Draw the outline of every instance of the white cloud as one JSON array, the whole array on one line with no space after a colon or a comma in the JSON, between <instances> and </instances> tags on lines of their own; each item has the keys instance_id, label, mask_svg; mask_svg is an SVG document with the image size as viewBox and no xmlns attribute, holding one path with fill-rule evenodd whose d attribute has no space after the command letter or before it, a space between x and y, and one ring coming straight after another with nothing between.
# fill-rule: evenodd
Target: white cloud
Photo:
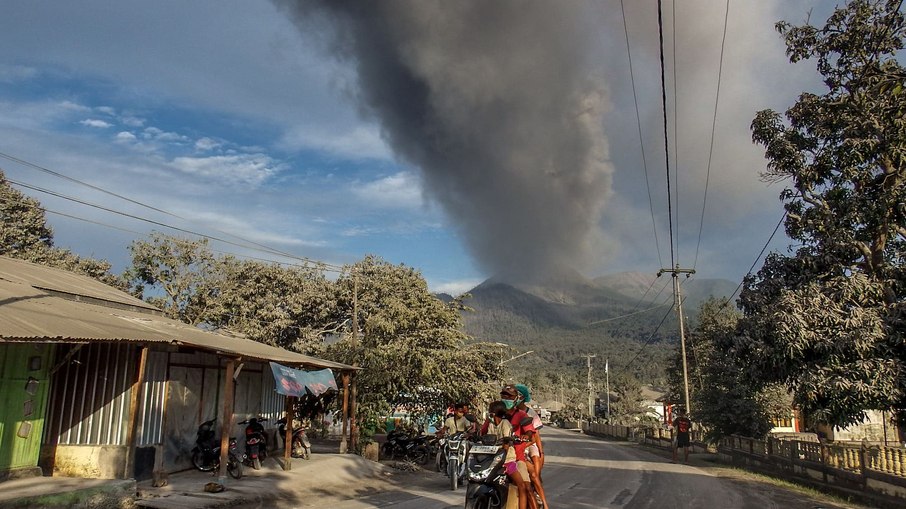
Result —
<instances>
[{"instance_id":1,"label":"white cloud","mask_svg":"<svg viewBox=\"0 0 906 509\"><path fill-rule=\"evenodd\" d=\"M110 116L115 116L116 114L115 109L111 107L107 106L103 106L95 108L96 111Z\"/></svg>"},{"instance_id":2,"label":"white cloud","mask_svg":"<svg viewBox=\"0 0 906 509\"><path fill-rule=\"evenodd\" d=\"M140 127L144 126L145 121L144 119L132 116L126 116L121 119L121 122L125 125L131 127Z\"/></svg>"},{"instance_id":3,"label":"white cloud","mask_svg":"<svg viewBox=\"0 0 906 509\"><path fill-rule=\"evenodd\" d=\"M299 126L286 133L278 142L278 146L286 150L315 150L352 159L373 159L388 160L392 159L392 153L380 136L378 129L374 127L359 126L344 132L332 132L322 126Z\"/></svg>"},{"instance_id":4,"label":"white cloud","mask_svg":"<svg viewBox=\"0 0 906 509\"><path fill-rule=\"evenodd\" d=\"M366 204L383 208L417 208L425 205L419 178L411 172L403 171L371 182L356 184L352 191Z\"/></svg>"},{"instance_id":5,"label":"white cloud","mask_svg":"<svg viewBox=\"0 0 906 509\"><path fill-rule=\"evenodd\" d=\"M446 281L437 283L429 283L429 287L433 293L446 293L455 297L467 292L482 283L482 280L478 279L465 279L463 280Z\"/></svg>"},{"instance_id":6,"label":"white cloud","mask_svg":"<svg viewBox=\"0 0 906 509\"><path fill-rule=\"evenodd\" d=\"M112 124L102 120L96 119L86 119L79 122L81 124L89 127L100 128L107 128L112 127Z\"/></svg>"},{"instance_id":7,"label":"white cloud","mask_svg":"<svg viewBox=\"0 0 906 509\"><path fill-rule=\"evenodd\" d=\"M199 139L195 142L195 149L201 151L209 151L222 145L218 142L208 137L204 137Z\"/></svg>"},{"instance_id":8,"label":"white cloud","mask_svg":"<svg viewBox=\"0 0 906 509\"><path fill-rule=\"evenodd\" d=\"M254 185L260 184L282 169L280 164L263 154L242 154L235 155L204 157L177 157L171 162L171 166L180 171L206 178L216 178L231 183L240 183Z\"/></svg>"},{"instance_id":9,"label":"white cloud","mask_svg":"<svg viewBox=\"0 0 906 509\"><path fill-rule=\"evenodd\" d=\"M136 141L137 137L133 133L126 131L120 131L115 137L115 141L123 143L128 143Z\"/></svg>"},{"instance_id":10,"label":"white cloud","mask_svg":"<svg viewBox=\"0 0 906 509\"><path fill-rule=\"evenodd\" d=\"M188 137L177 133L164 131L155 127L148 127L142 132L142 137L148 140L152 140L160 142L186 142L190 141Z\"/></svg>"}]
</instances>

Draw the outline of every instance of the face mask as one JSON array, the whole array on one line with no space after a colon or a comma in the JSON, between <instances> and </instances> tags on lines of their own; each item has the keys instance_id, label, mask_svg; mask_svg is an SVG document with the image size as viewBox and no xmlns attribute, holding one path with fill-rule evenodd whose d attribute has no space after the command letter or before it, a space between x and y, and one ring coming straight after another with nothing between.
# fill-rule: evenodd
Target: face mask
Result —
<instances>
[{"instance_id":1,"label":"face mask","mask_svg":"<svg viewBox=\"0 0 906 509\"><path fill-rule=\"evenodd\" d=\"M513 400L502 400L505 406L508 410L513 408L515 405L515 401Z\"/></svg>"}]
</instances>

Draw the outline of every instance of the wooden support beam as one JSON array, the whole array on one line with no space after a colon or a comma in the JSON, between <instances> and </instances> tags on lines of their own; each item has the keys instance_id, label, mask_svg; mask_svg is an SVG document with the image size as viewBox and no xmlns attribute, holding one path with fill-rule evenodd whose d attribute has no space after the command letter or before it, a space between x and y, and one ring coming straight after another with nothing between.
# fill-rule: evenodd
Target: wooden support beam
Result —
<instances>
[{"instance_id":1,"label":"wooden support beam","mask_svg":"<svg viewBox=\"0 0 906 509\"><path fill-rule=\"evenodd\" d=\"M348 371L344 371L342 374L343 394L342 425L342 432L339 452L342 454L347 452L347 426L349 414L349 379L350 375Z\"/></svg>"},{"instance_id":2,"label":"wooden support beam","mask_svg":"<svg viewBox=\"0 0 906 509\"><path fill-rule=\"evenodd\" d=\"M220 466L219 473L219 482L222 486L226 481L229 446L229 437L232 424L234 400L234 382L233 377L235 370L235 364L238 359L228 358L226 366L226 375L224 381L223 418L221 430Z\"/></svg>"},{"instance_id":3,"label":"wooden support beam","mask_svg":"<svg viewBox=\"0 0 906 509\"><path fill-rule=\"evenodd\" d=\"M142 346L137 373L131 388L129 414L129 425L127 430L126 445L127 443L124 477L126 479L134 477L135 450L137 441L136 436L138 421L137 411L144 381L149 348L146 346Z\"/></svg>"},{"instance_id":4,"label":"wooden support beam","mask_svg":"<svg viewBox=\"0 0 906 509\"><path fill-rule=\"evenodd\" d=\"M292 444L292 440L294 429L294 411L293 396L285 395L285 410L286 424L284 438L284 471L291 471Z\"/></svg>"}]
</instances>

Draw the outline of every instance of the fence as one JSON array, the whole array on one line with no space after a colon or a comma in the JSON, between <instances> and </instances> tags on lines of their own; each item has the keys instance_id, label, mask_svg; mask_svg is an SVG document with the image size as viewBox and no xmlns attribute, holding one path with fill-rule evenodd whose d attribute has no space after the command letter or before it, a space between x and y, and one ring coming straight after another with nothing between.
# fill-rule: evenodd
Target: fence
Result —
<instances>
[{"instance_id":1,"label":"fence","mask_svg":"<svg viewBox=\"0 0 906 509\"><path fill-rule=\"evenodd\" d=\"M881 495L885 504L893 500L893 506L901 506L906 500L906 448L877 445L826 443L798 440L786 440L778 438L756 439L737 436L729 436L721 439L717 446L717 453L721 460L746 468L794 477L830 486L863 492L869 495ZM580 421L577 426L588 434L635 441L649 445L665 448L672 447L673 431L659 428L636 428ZM701 431L692 431L692 452L708 452L708 446Z\"/></svg>"}]
</instances>

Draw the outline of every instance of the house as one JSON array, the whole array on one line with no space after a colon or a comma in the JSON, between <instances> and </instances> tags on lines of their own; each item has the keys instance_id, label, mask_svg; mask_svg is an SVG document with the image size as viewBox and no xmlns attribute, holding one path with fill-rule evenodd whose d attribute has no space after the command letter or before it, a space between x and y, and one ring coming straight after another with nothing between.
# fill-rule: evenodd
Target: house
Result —
<instances>
[{"instance_id":1,"label":"house","mask_svg":"<svg viewBox=\"0 0 906 509\"><path fill-rule=\"evenodd\" d=\"M0 478L39 474L102 478L149 478L153 472L167 473L191 468L190 456L198 424L212 418L229 424L220 431L235 436L240 431L235 423L255 414L274 421L284 414L285 397L277 393L270 362L301 369L329 369L343 376L344 402L348 402L348 384L354 367L292 352L239 337L205 331L165 317L160 310L128 294L85 276L0 256L0 452Z\"/></svg>"}]
</instances>

